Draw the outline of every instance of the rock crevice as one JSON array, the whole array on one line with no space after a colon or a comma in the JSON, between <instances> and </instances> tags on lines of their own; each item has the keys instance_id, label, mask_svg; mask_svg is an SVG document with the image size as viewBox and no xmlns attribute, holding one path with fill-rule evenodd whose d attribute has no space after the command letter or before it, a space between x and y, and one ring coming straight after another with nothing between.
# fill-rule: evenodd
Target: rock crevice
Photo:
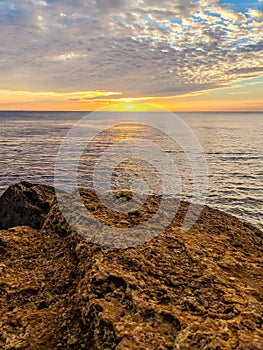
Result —
<instances>
[{"instance_id":1,"label":"rock crevice","mask_svg":"<svg viewBox=\"0 0 263 350\"><path fill-rule=\"evenodd\" d=\"M187 206L183 204L173 222L162 234L140 246L127 249L104 248L89 242L72 230L65 221L54 198L54 190L49 187L23 183L10 187L0 200L0 226L5 229L0 230L0 296L1 300L0 323L0 347L6 350L65 349L111 349L122 350L126 349L221 350L259 350L263 348L263 233L253 227L217 210L205 207L195 226L188 233L181 233L180 226ZM92 207L93 194L86 190L85 201Z\"/></svg>"}]
</instances>

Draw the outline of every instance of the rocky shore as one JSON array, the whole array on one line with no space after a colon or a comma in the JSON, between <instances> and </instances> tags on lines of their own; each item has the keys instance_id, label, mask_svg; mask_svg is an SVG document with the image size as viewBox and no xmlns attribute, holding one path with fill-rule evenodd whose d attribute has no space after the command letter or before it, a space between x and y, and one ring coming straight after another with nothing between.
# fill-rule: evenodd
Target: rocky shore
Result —
<instances>
[{"instance_id":1,"label":"rocky shore","mask_svg":"<svg viewBox=\"0 0 263 350\"><path fill-rule=\"evenodd\" d=\"M10 187L0 199L0 348L6 350L100 349L173 350L233 350L263 350L263 233L254 227L220 211L206 207L192 229L185 234L180 229L188 205L183 202L172 223L163 233L140 246L127 249L105 248L90 242L74 232L63 219L51 187L23 182ZM80 194L84 199L86 207L101 221L106 217L110 224L136 225L145 211L129 219L113 217L100 205L92 192L84 191ZM157 199L150 199L147 210L159 204Z\"/></svg>"}]
</instances>

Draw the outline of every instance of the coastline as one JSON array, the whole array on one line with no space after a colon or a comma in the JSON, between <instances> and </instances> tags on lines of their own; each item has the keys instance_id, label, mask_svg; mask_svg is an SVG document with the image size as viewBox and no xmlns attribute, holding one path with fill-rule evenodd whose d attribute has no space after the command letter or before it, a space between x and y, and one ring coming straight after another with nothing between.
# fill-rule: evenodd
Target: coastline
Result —
<instances>
[{"instance_id":1,"label":"coastline","mask_svg":"<svg viewBox=\"0 0 263 350\"><path fill-rule=\"evenodd\" d=\"M263 292L262 279L263 233L258 229L232 216L206 206L197 222L189 232L184 233L179 230L188 204L183 203L173 222L163 233L140 246L127 249L106 248L89 242L71 230L61 216L52 187L24 183L12 186L0 199L1 302L3 314L1 328L0 346L4 349L144 349L235 349L242 350L263 348ZM87 202L97 210L92 192L87 192Z\"/></svg>"}]
</instances>

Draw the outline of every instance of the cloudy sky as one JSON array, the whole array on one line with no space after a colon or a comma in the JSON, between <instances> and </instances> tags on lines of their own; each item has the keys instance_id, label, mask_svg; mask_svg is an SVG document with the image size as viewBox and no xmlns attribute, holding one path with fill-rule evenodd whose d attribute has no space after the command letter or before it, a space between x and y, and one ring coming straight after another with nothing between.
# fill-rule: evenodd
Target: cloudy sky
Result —
<instances>
[{"instance_id":1,"label":"cloudy sky","mask_svg":"<svg viewBox=\"0 0 263 350\"><path fill-rule=\"evenodd\" d=\"M262 94L263 90L263 0L125 0L9 0L0 2L0 109L92 110L119 102L132 103L154 103L172 110L263 110Z\"/></svg>"}]
</instances>

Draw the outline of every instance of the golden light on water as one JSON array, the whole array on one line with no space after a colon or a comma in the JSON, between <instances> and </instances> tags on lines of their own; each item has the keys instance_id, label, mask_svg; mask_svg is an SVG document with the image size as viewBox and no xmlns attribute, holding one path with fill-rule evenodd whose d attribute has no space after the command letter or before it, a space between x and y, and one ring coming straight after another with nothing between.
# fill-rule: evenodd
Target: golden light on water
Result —
<instances>
[{"instance_id":1,"label":"golden light on water","mask_svg":"<svg viewBox=\"0 0 263 350\"><path fill-rule=\"evenodd\" d=\"M121 142L130 140L134 140L134 138L136 138L141 131L142 126L141 125L133 124L120 124L113 127L115 142Z\"/></svg>"}]
</instances>

